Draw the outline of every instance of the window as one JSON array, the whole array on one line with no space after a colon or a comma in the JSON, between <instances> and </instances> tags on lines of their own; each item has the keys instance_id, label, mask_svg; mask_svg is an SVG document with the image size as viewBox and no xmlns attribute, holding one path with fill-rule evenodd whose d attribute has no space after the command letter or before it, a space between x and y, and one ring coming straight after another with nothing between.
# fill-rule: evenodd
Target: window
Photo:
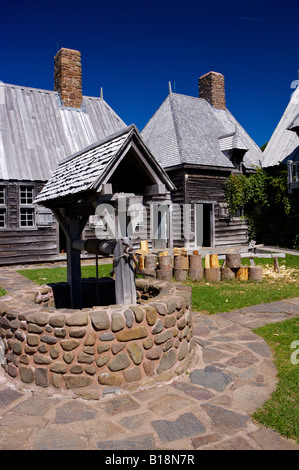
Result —
<instances>
[{"instance_id":1,"label":"window","mask_svg":"<svg viewBox=\"0 0 299 470\"><path fill-rule=\"evenodd\" d=\"M6 227L6 209L4 208L0 208L0 228L2 228Z\"/></svg>"},{"instance_id":2,"label":"window","mask_svg":"<svg viewBox=\"0 0 299 470\"><path fill-rule=\"evenodd\" d=\"M6 189L4 185L1 185L0 188L0 228L5 228L6 226Z\"/></svg>"},{"instance_id":3,"label":"window","mask_svg":"<svg viewBox=\"0 0 299 470\"><path fill-rule=\"evenodd\" d=\"M33 204L34 196L34 186L20 186L20 227L33 227L35 224L35 209Z\"/></svg>"},{"instance_id":4,"label":"window","mask_svg":"<svg viewBox=\"0 0 299 470\"><path fill-rule=\"evenodd\" d=\"M5 186L1 185L0 188L0 205L5 205L6 203L6 197L5 197L6 195Z\"/></svg>"},{"instance_id":5,"label":"window","mask_svg":"<svg viewBox=\"0 0 299 470\"><path fill-rule=\"evenodd\" d=\"M24 227L27 227L34 226L34 208L21 208L20 211L20 225Z\"/></svg>"},{"instance_id":6,"label":"window","mask_svg":"<svg viewBox=\"0 0 299 470\"><path fill-rule=\"evenodd\" d=\"M33 195L34 188L30 186L21 186L20 189L20 204L22 205L24 205L33 204L34 194Z\"/></svg>"}]
</instances>

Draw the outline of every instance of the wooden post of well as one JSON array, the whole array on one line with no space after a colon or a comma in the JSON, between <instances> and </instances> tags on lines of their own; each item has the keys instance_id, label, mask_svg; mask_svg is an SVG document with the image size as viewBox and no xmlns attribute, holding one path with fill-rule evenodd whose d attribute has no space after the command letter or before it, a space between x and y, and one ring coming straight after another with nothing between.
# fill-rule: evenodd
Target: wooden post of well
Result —
<instances>
[{"instance_id":1,"label":"wooden post of well","mask_svg":"<svg viewBox=\"0 0 299 470\"><path fill-rule=\"evenodd\" d=\"M136 293L135 280L135 273L134 262L131 256L126 253L126 248L128 247L132 248L132 243L129 238L127 238L118 240L113 254L114 255L113 264L115 275L115 286L116 304L120 304L125 305L135 304L137 299Z\"/></svg>"},{"instance_id":2,"label":"wooden post of well","mask_svg":"<svg viewBox=\"0 0 299 470\"><path fill-rule=\"evenodd\" d=\"M80 217L68 217L67 220L69 228L69 235L67 238L67 281L70 287L71 304L71 308L76 309L80 309L82 306L82 294L81 275L80 252L72 247L73 241L80 239L81 235Z\"/></svg>"}]
</instances>

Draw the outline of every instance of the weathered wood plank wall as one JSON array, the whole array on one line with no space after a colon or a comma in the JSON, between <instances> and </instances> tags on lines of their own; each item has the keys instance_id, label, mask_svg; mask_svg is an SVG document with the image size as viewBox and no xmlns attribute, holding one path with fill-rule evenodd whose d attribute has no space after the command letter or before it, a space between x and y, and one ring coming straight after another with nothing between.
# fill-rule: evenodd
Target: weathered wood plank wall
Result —
<instances>
[{"instance_id":1,"label":"weathered wood plank wall","mask_svg":"<svg viewBox=\"0 0 299 470\"><path fill-rule=\"evenodd\" d=\"M167 171L177 189L172 195L173 202L180 204L186 203L191 204L202 201L211 202L217 202L214 204L215 228L215 246L239 245L248 243L248 230L247 223L241 218L220 219L219 214L219 203L225 203L225 184L230 173L222 172L216 170L202 171L200 173L195 169L180 169ZM175 246L181 246L185 243L182 241L175 241ZM194 229L194 221L192 218L191 228Z\"/></svg>"},{"instance_id":2,"label":"weathered wood plank wall","mask_svg":"<svg viewBox=\"0 0 299 470\"><path fill-rule=\"evenodd\" d=\"M20 227L20 198L19 196L20 182L5 182L6 194L6 228L0 228L0 266L22 263L29 263L41 261L52 261L56 259L58 254L57 237L57 224L53 217L53 227L38 227L36 224L37 220L35 212L35 225L32 227ZM39 182L27 182L28 186L33 186L35 194L39 192L43 184ZM26 184L26 182L20 184Z\"/></svg>"},{"instance_id":3,"label":"weathered wood plank wall","mask_svg":"<svg viewBox=\"0 0 299 470\"><path fill-rule=\"evenodd\" d=\"M204 173L196 174L194 169L192 172L188 172L188 176L186 178L186 193L188 198L188 202L201 201L215 201L217 202L214 207L215 213L215 246L238 245L248 243L248 230L247 223L241 218L219 219L219 203L225 203L225 184L230 173L222 173L215 171L211 171Z\"/></svg>"}]
</instances>

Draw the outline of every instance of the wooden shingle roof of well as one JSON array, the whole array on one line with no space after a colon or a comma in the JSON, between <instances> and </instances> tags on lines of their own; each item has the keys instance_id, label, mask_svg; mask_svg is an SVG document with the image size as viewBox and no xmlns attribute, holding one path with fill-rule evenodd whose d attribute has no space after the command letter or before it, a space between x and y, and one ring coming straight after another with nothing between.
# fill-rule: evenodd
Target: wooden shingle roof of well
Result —
<instances>
[{"instance_id":1,"label":"wooden shingle roof of well","mask_svg":"<svg viewBox=\"0 0 299 470\"><path fill-rule=\"evenodd\" d=\"M61 160L87 146L126 127L126 125L121 119L102 98L84 96L81 109L63 107L58 92L7 84L0 82L0 180L11 180L47 181Z\"/></svg>"},{"instance_id":2,"label":"wooden shingle roof of well","mask_svg":"<svg viewBox=\"0 0 299 470\"><path fill-rule=\"evenodd\" d=\"M133 124L72 155L60 162L54 173L38 195L35 200L36 203L47 205L51 205L55 201L98 190L100 186L116 167L123 152L132 141L133 137L137 140L146 153L148 161L166 186L168 191L176 189L166 173L161 167L144 144L137 129Z\"/></svg>"},{"instance_id":3,"label":"wooden shingle roof of well","mask_svg":"<svg viewBox=\"0 0 299 470\"><path fill-rule=\"evenodd\" d=\"M246 150L244 158L244 166L249 169L261 165L262 151L228 110L217 110L204 99L171 92L141 132L143 139L161 165L165 168L169 168L183 164L210 167L220 167L230 169L234 167L228 156L223 152L228 149L221 148L225 144L232 150L233 146ZM227 136L226 142L222 140Z\"/></svg>"}]
</instances>

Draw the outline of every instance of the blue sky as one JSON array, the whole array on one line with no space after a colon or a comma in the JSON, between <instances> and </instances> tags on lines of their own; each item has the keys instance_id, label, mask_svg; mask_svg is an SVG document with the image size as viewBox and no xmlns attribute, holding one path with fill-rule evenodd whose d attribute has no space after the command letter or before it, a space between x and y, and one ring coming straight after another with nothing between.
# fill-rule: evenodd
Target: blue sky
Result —
<instances>
[{"instance_id":1,"label":"blue sky","mask_svg":"<svg viewBox=\"0 0 299 470\"><path fill-rule=\"evenodd\" d=\"M291 96L291 83L298 78L299 61L298 40L298 23L299 5L298 0L273 1L219 1L209 2L197 0L171 1L156 0L148 1L82 1L16 2L6 2L1 7L1 47L0 79L4 82L45 89L53 89L53 58L58 48L65 47L79 50L82 55L83 94L90 96L99 96L101 86L104 91L104 98L128 125L134 123L141 130L168 95L168 82L171 81L173 91L192 96L198 96L198 77L212 70L225 74L227 107L259 146L264 144L271 136Z\"/></svg>"}]
</instances>

